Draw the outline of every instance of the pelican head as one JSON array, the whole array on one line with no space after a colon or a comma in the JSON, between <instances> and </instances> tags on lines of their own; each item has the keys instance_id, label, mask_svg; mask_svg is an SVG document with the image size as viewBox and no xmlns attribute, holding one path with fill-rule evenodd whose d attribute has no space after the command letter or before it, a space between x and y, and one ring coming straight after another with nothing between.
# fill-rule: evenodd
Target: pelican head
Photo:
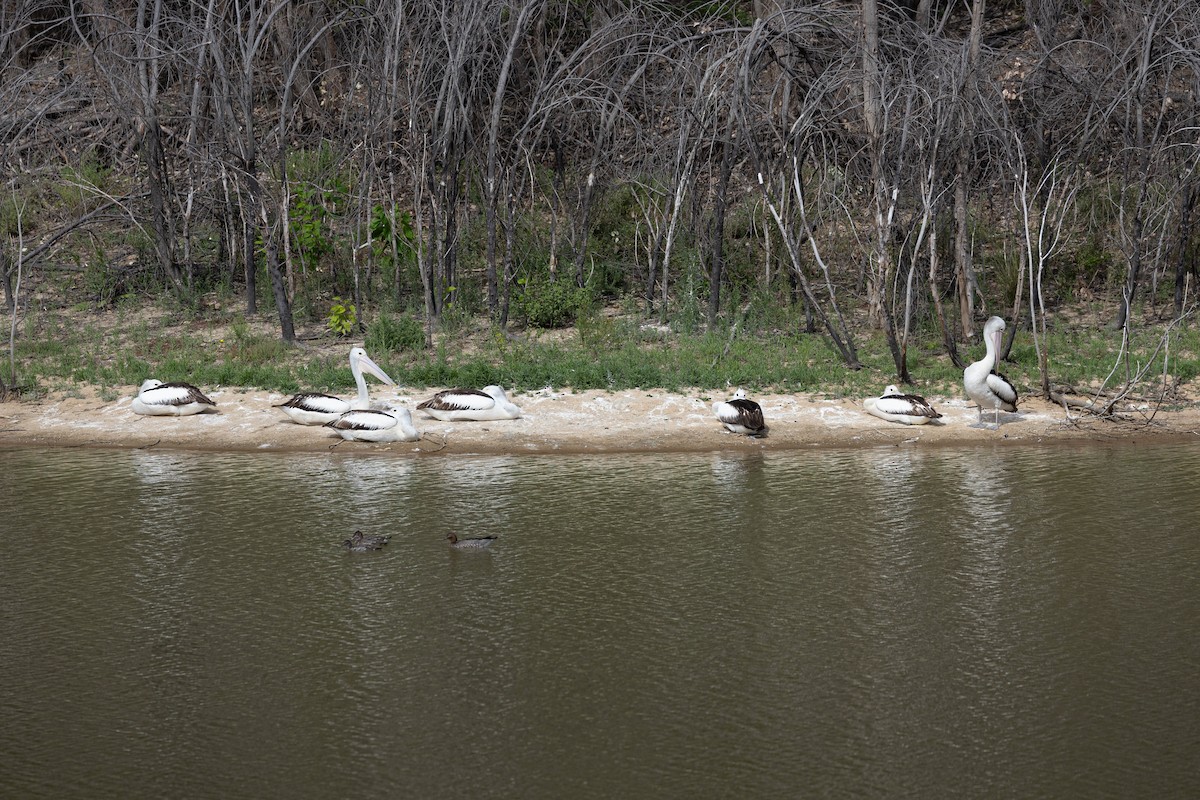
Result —
<instances>
[{"instance_id":1,"label":"pelican head","mask_svg":"<svg viewBox=\"0 0 1200 800\"><path fill-rule=\"evenodd\" d=\"M356 378L364 371L374 376L385 384L395 386L395 382L389 375L370 358L363 347L356 346L351 349L349 358L352 372Z\"/></svg>"}]
</instances>

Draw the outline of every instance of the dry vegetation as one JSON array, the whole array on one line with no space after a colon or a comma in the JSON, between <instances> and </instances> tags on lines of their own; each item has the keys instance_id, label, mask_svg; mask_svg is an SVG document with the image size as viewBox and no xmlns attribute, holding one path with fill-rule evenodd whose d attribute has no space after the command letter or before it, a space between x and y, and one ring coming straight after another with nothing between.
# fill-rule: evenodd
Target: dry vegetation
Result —
<instances>
[{"instance_id":1,"label":"dry vegetation","mask_svg":"<svg viewBox=\"0 0 1200 800\"><path fill-rule=\"evenodd\" d=\"M1026 387L1052 397L1062 384L1101 386L1119 396L1180 398L1197 370L1193 332L1200 75L1200 6L1189 0L1068 4L1039 0L625 3L494 0L467 4L284 2L22 2L0 13L0 160L6 185L0 204L0 269L10 354L0 372L0 390L51 376L107 384L170 371L195 347L231 363L285 370L218 374L277 386L316 379L306 364L334 364L345 344L330 328L387 342L394 359L428 382L507 368L515 381L542 380L542 372L512 366L512 350L545 360L532 346L580 346L594 363L603 347L673 348L712 366L693 383L818 381L834 394L889 381L945 387L970 356L981 319L999 313L1011 322L1006 352ZM777 371L729 348L749 337L778 361L813 336L825 344L799 355L807 372ZM657 373L609 363L610 380L635 385ZM564 361L558 383L583 380L581 366ZM90 358L92 374L44 363ZM56 356L51 345L82 330L91 333Z\"/></svg>"}]
</instances>

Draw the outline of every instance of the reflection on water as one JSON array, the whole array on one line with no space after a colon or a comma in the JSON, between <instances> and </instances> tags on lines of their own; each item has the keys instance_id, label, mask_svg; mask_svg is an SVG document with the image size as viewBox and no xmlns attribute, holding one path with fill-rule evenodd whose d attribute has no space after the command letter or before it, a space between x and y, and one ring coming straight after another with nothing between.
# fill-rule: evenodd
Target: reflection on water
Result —
<instances>
[{"instance_id":1,"label":"reflection on water","mask_svg":"<svg viewBox=\"0 0 1200 800\"><path fill-rule=\"evenodd\" d=\"M3 571L0 583L0 645L7 678L0 684L0 796L589 797L658 796L1196 796L1196 684L1200 507L1186 502L1200 475L1200 452L1188 447L926 450L889 447L863 451L607 457L398 458L341 454L233 455L164 452L0 451ZM355 529L394 537L382 551L354 555L336 545ZM457 552L443 541L446 531L502 537L488 552Z\"/></svg>"}]
</instances>

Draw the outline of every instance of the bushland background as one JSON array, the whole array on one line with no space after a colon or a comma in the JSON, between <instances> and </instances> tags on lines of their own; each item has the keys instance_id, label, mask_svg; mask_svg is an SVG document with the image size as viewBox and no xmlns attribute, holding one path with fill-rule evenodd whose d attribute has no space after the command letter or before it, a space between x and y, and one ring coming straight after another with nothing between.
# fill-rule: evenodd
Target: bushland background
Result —
<instances>
[{"instance_id":1,"label":"bushland background","mask_svg":"<svg viewBox=\"0 0 1200 800\"><path fill-rule=\"evenodd\" d=\"M415 385L483 384L591 388L727 386L875 393L890 381L953 392L964 364L980 356L976 333L992 313L1009 320L1003 369L1024 389L1106 414L1127 402L1183 403L1197 371L1195 218L1200 158L1200 5L1190 0L955 0L811 2L604 2L539 0L299 2L283 0L19 0L0 9L0 270L8 343L0 394L88 382L108 392L150 376L286 390L345 386L348 341L362 341L397 378Z\"/></svg>"}]
</instances>

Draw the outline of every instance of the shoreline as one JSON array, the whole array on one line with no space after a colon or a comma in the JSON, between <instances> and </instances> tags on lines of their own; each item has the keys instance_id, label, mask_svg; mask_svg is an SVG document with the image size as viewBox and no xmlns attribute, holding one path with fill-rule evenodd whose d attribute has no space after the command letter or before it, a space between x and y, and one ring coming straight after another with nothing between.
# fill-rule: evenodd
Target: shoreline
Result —
<instances>
[{"instance_id":1,"label":"shoreline","mask_svg":"<svg viewBox=\"0 0 1200 800\"><path fill-rule=\"evenodd\" d=\"M979 419L974 405L962 398L930 397L944 418L924 425L910 426L885 421L867 414L860 399L827 399L800 394L752 396L761 405L771 430L767 438L755 439L726 432L711 412L711 402L731 392L672 393L659 390L560 392L548 388L510 396L524 410L521 419L486 422L441 422L414 411L414 424L422 434L421 441L384 444L345 442L330 429L294 424L274 406L289 396L276 392L220 388L206 392L217 402L216 410L189 417L142 417L129 410L136 387L129 387L117 400L105 401L94 386L37 400L0 403L0 447L92 447L102 449L160 449L239 452L324 452L335 446L338 453L473 455L624 454L659 452L757 452L911 445L915 446L1174 441L1200 437L1200 411L1193 407L1156 413L1153 422L1082 419L1038 398L1022 398L1016 414L1002 414L999 431L969 427ZM397 401L411 409L438 389L374 393L373 402Z\"/></svg>"}]
</instances>

